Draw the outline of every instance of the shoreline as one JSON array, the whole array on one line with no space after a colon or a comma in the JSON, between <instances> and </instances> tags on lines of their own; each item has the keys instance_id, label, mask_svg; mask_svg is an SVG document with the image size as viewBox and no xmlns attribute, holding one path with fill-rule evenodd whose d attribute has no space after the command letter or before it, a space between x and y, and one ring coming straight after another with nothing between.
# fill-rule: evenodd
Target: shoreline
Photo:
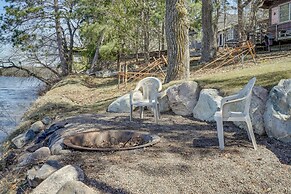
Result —
<instances>
[{"instance_id":1,"label":"shoreline","mask_svg":"<svg viewBox=\"0 0 291 194\"><path fill-rule=\"evenodd\" d=\"M4 100L0 100L2 113L0 118L2 121L2 125L0 125L0 146L2 146L2 143L6 141L9 136L16 131L19 125L21 125L23 117L40 95L42 91L46 90L46 85L42 82L36 78L32 77L27 77L5 76L0 76L0 80L2 80L0 85L0 89L2 92L0 96Z\"/></svg>"}]
</instances>

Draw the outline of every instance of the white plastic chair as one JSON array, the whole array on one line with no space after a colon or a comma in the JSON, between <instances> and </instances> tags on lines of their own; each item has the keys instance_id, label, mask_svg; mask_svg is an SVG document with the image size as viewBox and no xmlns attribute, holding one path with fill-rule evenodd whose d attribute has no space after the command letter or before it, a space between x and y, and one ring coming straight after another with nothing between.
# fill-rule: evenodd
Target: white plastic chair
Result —
<instances>
[{"instance_id":1,"label":"white plastic chair","mask_svg":"<svg viewBox=\"0 0 291 194\"><path fill-rule=\"evenodd\" d=\"M219 147L222 151L224 148L224 142L223 125L223 121L245 121L247 124L248 131L247 129L249 139L252 141L253 146L256 151L257 147L257 146L252 126L251 120L249 114L250 102L251 104L252 89L255 83L256 79L254 76L242 90L240 90L238 94L233 95L226 97L224 97L221 101L221 106L220 110L215 113L214 118L217 124L217 128L219 144ZM229 110L230 108L229 104L236 104L241 102L244 107L240 112L236 112Z\"/></svg>"},{"instance_id":2,"label":"white plastic chair","mask_svg":"<svg viewBox=\"0 0 291 194\"><path fill-rule=\"evenodd\" d=\"M147 77L138 82L137 86L134 90L130 92L130 121L132 121L133 115L133 111L134 107L140 107L140 118L143 118L143 113L144 107L152 107L154 114L156 124L157 123L160 116L159 105L159 103L157 99L158 98L158 94L162 89L162 85L161 81L157 78L153 77ZM134 100L133 97L134 93L141 90L142 88L142 93L143 97L142 100Z\"/></svg>"}]
</instances>

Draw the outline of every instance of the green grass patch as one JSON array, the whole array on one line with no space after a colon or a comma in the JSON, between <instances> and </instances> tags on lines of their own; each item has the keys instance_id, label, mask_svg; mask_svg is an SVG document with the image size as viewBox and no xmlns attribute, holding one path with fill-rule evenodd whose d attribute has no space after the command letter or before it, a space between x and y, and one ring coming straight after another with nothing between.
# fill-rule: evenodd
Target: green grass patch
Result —
<instances>
[{"instance_id":1,"label":"green grass patch","mask_svg":"<svg viewBox=\"0 0 291 194\"><path fill-rule=\"evenodd\" d=\"M224 72L219 72L215 74L209 74L201 75L201 77L192 79L197 82L204 88L215 88L220 90L223 95L224 95L236 92L242 88L252 77L257 77L256 85L264 87L269 90L274 86L278 84L281 79L291 79L291 58L279 59L275 61L266 61L262 63L256 65L252 65L248 67L247 65L241 67L241 68L228 71Z\"/></svg>"}]
</instances>

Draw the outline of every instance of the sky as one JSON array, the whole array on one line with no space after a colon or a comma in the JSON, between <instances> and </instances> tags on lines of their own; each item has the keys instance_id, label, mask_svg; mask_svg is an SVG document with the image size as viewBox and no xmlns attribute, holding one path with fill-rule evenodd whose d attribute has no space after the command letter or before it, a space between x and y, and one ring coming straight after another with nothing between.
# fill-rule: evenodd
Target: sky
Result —
<instances>
[{"instance_id":1,"label":"sky","mask_svg":"<svg viewBox=\"0 0 291 194\"><path fill-rule=\"evenodd\" d=\"M4 8L3 8L6 4L7 3L3 0L0 0L0 12L2 15L3 11Z\"/></svg>"},{"instance_id":2,"label":"sky","mask_svg":"<svg viewBox=\"0 0 291 194\"><path fill-rule=\"evenodd\" d=\"M7 5L9 5L4 1L6 0L0 0L0 14L3 14L4 12L4 6Z\"/></svg>"}]
</instances>

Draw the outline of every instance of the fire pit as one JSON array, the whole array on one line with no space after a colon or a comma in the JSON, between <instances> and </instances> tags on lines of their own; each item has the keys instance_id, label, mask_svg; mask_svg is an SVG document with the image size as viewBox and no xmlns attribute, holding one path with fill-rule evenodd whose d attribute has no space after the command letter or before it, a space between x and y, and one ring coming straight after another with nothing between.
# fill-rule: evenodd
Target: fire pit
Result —
<instances>
[{"instance_id":1,"label":"fire pit","mask_svg":"<svg viewBox=\"0 0 291 194\"><path fill-rule=\"evenodd\" d=\"M78 133L64 138L64 144L69 147L80 150L103 151L116 151L136 149L145 147L153 145L160 141L160 137L156 135L152 135L148 133L137 132L133 131L115 130L109 130L105 131L97 131Z\"/></svg>"}]
</instances>

